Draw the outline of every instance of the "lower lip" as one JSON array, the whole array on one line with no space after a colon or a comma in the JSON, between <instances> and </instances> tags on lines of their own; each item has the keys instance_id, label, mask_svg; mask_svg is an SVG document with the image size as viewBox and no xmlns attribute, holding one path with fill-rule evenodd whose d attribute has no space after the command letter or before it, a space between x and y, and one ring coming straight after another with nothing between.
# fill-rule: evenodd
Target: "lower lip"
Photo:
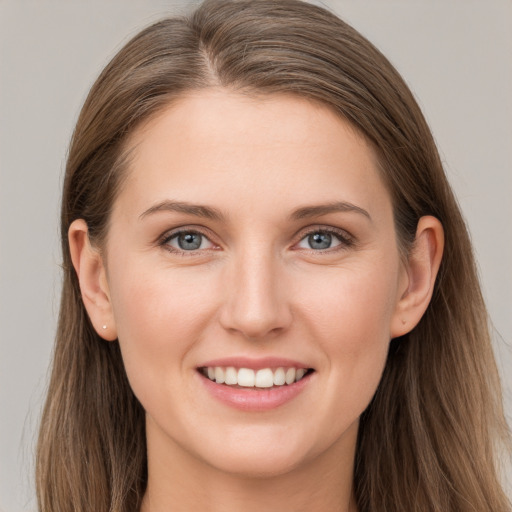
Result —
<instances>
[{"instance_id":1,"label":"lower lip","mask_svg":"<svg viewBox=\"0 0 512 512\"><path fill-rule=\"evenodd\" d=\"M198 375L208 392L212 394L215 398L232 407L245 411L255 412L272 410L281 406L293 399L302 392L309 383L313 373L308 374L300 380L292 384L265 389L244 388L234 388L227 385L215 383L206 377L198 373Z\"/></svg>"}]
</instances>

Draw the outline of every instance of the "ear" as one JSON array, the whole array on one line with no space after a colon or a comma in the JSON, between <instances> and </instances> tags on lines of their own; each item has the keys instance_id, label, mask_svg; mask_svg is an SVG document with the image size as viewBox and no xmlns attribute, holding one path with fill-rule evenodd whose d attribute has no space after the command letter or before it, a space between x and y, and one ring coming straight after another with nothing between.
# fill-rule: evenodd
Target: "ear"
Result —
<instances>
[{"instance_id":1,"label":"ear","mask_svg":"<svg viewBox=\"0 0 512 512\"><path fill-rule=\"evenodd\" d=\"M72 262L78 278L83 302L93 326L99 336L111 342L117 338L117 333L111 303L109 290L104 262L100 252L90 244L87 223L82 219L78 219L71 224L68 233L69 244Z\"/></svg>"},{"instance_id":2,"label":"ear","mask_svg":"<svg viewBox=\"0 0 512 512\"><path fill-rule=\"evenodd\" d=\"M408 333L417 325L428 307L433 293L435 281L441 262L444 246L444 231L441 223L437 218L430 216L424 216L419 220L416 233L415 241L403 270L404 274L398 300L392 320L391 327L391 338L395 338Z\"/></svg>"}]
</instances>

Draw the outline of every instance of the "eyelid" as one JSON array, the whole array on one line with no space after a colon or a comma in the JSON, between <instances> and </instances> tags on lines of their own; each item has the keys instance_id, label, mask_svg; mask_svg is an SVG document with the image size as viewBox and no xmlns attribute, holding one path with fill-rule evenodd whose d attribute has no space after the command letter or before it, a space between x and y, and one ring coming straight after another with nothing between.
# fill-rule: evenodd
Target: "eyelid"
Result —
<instances>
[{"instance_id":1,"label":"eyelid","mask_svg":"<svg viewBox=\"0 0 512 512\"><path fill-rule=\"evenodd\" d=\"M332 226L318 225L308 226L300 230L295 237L296 241L291 248L295 248L303 240L309 235L320 232L331 234L338 238L340 244L332 248L322 249L309 249L312 252L317 253L334 252L337 250L344 250L355 245L356 241L355 237L346 230ZM304 250L308 251L308 249L304 249L300 248L294 250Z\"/></svg>"},{"instance_id":2,"label":"eyelid","mask_svg":"<svg viewBox=\"0 0 512 512\"><path fill-rule=\"evenodd\" d=\"M214 241L215 235L207 228L203 226L191 225L187 224L170 229L161 234L156 241L157 245L174 254L195 255L200 252L215 250L219 250L221 248L220 244ZM321 232L328 233L338 238L340 244L332 248L324 249L310 249L309 252L316 253L320 253L333 252L346 249L356 244L356 240L354 236L346 230L337 227L318 224L308 226L301 229L294 237L295 241L292 245L292 249L297 250L307 250L309 249L297 248L298 243L308 236L314 233ZM201 249L186 251L175 248L168 245L169 240L182 233L197 233L206 238L215 248Z\"/></svg>"},{"instance_id":3,"label":"eyelid","mask_svg":"<svg viewBox=\"0 0 512 512\"><path fill-rule=\"evenodd\" d=\"M211 231L202 226L190 225L182 225L168 230L158 237L157 242L156 240L157 245L174 254L187 255L196 255L197 253L214 250L218 250L220 248L219 244L212 240L213 237ZM169 241L175 237L184 233L196 233L206 238L214 247L205 249L189 250L188 251L173 247L168 244Z\"/></svg>"}]
</instances>

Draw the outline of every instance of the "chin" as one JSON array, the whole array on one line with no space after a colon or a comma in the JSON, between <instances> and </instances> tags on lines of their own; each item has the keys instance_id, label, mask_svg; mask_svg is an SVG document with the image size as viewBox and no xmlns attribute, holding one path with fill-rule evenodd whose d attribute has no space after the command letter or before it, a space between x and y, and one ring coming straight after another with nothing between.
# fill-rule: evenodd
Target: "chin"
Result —
<instances>
[{"instance_id":1,"label":"chin","mask_svg":"<svg viewBox=\"0 0 512 512\"><path fill-rule=\"evenodd\" d=\"M288 473L305 464L311 456L311 451L307 446L307 437L301 441L300 436L287 436L286 442L279 436L260 433L258 436L242 436L238 439L234 439L232 435L226 437L227 441L222 444L215 444L211 443L208 452L202 454L208 464L225 473L251 478L266 478L279 476Z\"/></svg>"},{"instance_id":2,"label":"chin","mask_svg":"<svg viewBox=\"0 0 512 512\"><path fill-rule=\"evenodd\" d=\"M256 457L252 455L237 453L239 454L225 455L221 461L217 460L214 465L218 470L229 475L251 479L259 479L274 478L291 472L301 466L305 461L296 454L277 454L273 453L272 456L266 456L260 455Z\"/></svg>"}]
</instances>

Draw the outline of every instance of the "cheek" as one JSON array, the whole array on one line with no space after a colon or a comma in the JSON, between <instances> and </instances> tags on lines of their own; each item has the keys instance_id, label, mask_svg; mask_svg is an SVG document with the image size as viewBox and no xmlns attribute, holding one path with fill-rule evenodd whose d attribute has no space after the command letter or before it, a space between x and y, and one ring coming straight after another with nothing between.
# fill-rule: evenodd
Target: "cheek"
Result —
<instances>
[{"instance_id":1,"label":"cheek","mask_svg":"<svg viewBox=\"0 0 512 512\"><path fill-rule=\"evenodd\" d=\"M387 356L390 339L390 326L396 303L397 288L396 283L397 275L389 270L389 266L382 267L370 265L366 268L350 269L334 269L329 279L322 280L323 286L310 287L311 292L303 296L304 309L307 313L307 321L311 336L323 351L329 382L329 388L333 393L332 402L344 409L342 413L349 412L349 416L359 416L366 407L373 396L379 383Z\"/></svg>"},{"instance_id":2,"label":"cheek","mask_svg":"<svg viewBox=\"0 0 512 512\"><path fill-rule=\"evenodd\" d=\"M214 299L214 291L208 281L197 276L193 279L185 272L173 272L168 269L156 269L150 265L133 265L119 266L111 277L111 297L119 341L127 374L133 389L141 402L145 403L144 395L152 390L162 388L162 383L180 379L188 353L203 337L212 314L212 303Z\"/></svg>"},{"instance_id":3,"label":"cheek","mask_svg":"<svg viewBox=\"0 0 512 512\"><path fill-rule=\"evenodd\" d=\"M175 271L167 268L158 269L149 264L142 263L129 265L123 268L119 267L111 279L112 301L119 338L129 340L135 343L154 344L180 338L181 331L192 329L199 326L211 301L214 297L210 280L198 272Z\"/></svg>"},{"instance_id":4,"label":"cheek","mask_svg":"<svg viewBox=\"0 0 512 512\"><path fill-rule=\"evenodd\" d=\"M397 274L392 265L380 264L370 262L343 268L333 268L323 271L323 275L310 275L307 282L301 275L301 289L297 288L295 293L302 303L301 307L307 314L311 324L315 326L315 331L319 339L328 340L333 344L333 350L337 347L353 352L359 352L368 344L389 342L390 326L397 300Z\"/></svg>"}]
</instances>

